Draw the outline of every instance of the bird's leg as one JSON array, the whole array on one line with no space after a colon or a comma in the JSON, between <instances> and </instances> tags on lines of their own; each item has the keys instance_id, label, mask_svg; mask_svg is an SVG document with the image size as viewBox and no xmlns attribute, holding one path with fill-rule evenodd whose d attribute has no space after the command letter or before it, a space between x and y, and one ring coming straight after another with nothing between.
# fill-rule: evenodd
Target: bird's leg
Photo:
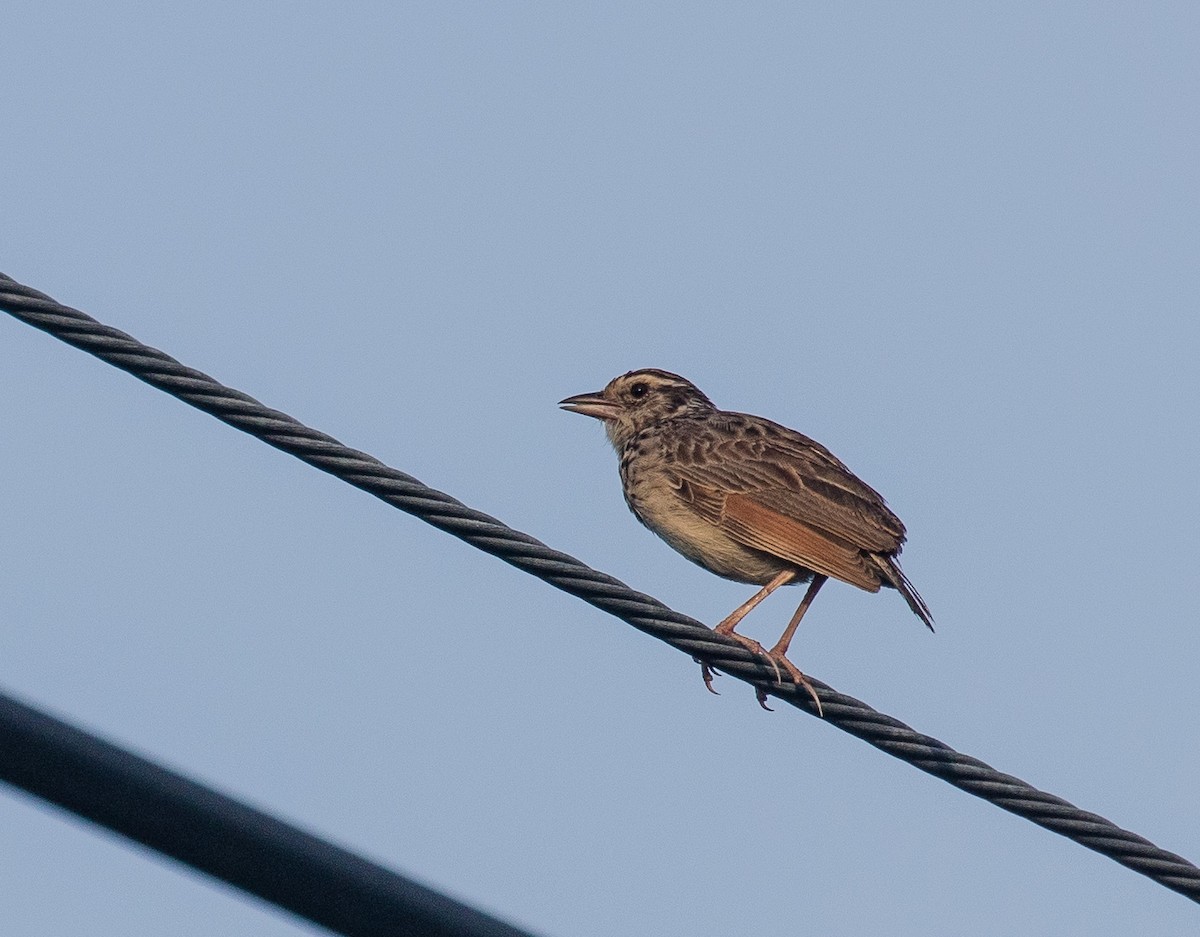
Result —
<instances>
[{"instance_id":1,"label":"bird's leg","mask_svg":"<svg viewBox=\"0 0 1200 937\"><path fill-rule=\"evenodd\" d=\"M815 574L801 602L776 645L767 653L770 658L785 669L796 683L805 687L816 704L819 716L821 713L821 705L816 693L810 682L786 656L790 643L801 620L818 592L828 577L821 574ZM759 703L765 707L765 694L759 690Z\"/></svg>"},{"instance_id":2,"label":"bird's leg","mask_svg":"<svg viewBox=\"0 0 1200 937\"><path fill-rule=\"evenodd\" d=\"M781 572L769 582L758 592L713 628L716 632L727 635L732 635L736 627L744 617L776 589L794 579L796 575L794 570L788 569Z\"/></svg>"},{"instance_id":3,"label":"bird's leg","mask_svg":"<svg viewBox=\"0 0 1200 937\"><path fill-rule=\"evenodd\" d=\"M820 589L827 580L827 576L820 574L815 574L802 600L778 642L771 650L770 654L781 658L785 656L795 632L800 622Z\"/></svg>"},{"instance_id":4,"label":"bird's leg","mask_svg":"<svg viewBox=\"0 0 1200 937\"><path fill-rule=\"evenodd\" d=\"M719 623L714 629L717 633L731 637L751 650L769 656L759 642L739 634L734 630L743 618L777 588L793 580L796 575L795 570L787 569L779 573L758 592ZM716 694L712 686L714 670L701 660L702 674L707 690ZM776 669L778 677L778 664Z\"/></svg>"}]
</instances>

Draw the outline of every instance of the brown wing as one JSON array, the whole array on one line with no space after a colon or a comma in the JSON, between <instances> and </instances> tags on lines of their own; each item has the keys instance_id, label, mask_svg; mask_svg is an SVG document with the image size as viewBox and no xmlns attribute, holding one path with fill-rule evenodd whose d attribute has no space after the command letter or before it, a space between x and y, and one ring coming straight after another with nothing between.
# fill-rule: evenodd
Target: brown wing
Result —
<instances>
[{"instance_id":1,"label":"brown wing","mask_svg":"<svg viewBox=\"0 0 1200 937\"><path fill-rule=\"evenodd\" d=\"M724 413L728 426L694 434L694 445L678 451L668 470L677 478L682 495L690 498L698 511L744 544L871 591L878 591L881 575L863 553L896 554L904 541L904 528L879 494L857 478L822 445L778 424L736 413Z\"/></svg>"},{"instance_id":2,"label":"brown wing","mask_svg":"<svg viewBox=\"0 0 1200 937\"><path fill-rule=\"evenodd\" d=\"M881 588L878 576L867 562L863 551L824 535L814 528L763 506L747 496L729 493L725 498L720 526L742 543L827 576L831 576L872 592L877 592Z\"/></svg>"}]
</instances>

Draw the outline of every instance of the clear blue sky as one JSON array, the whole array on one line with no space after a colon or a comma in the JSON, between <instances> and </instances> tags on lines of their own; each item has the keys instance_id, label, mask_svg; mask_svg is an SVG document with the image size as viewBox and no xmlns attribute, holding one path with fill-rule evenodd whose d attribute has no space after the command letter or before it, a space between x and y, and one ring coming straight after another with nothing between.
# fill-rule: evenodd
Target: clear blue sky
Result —
<instances>
[{"instance_id":1,"label":"clear blue sky","mask_svg":"<svg viewBox=\"0 0 1200 937\"><path fill-rule=\"evenodd\" d=\"M750 594L684 561L628 515L601 428L554 406L632 367L660 366L689 376L721 406L764 414L820 439L885 496L910 527L904 565L940 623L931 636L896 596L827 586L792 647L801 668L951 744L1194 859L1200 858L1197 563L1200 349L1200 8L1193 3L718 5L434 4L148 6L8 3L0 75L0 269L709 622ZM1200 908L1118 865L963 794L793 710L763 714L749 689L726 678L711 697L690 660L621 624L16 322L0 316L0 686L547 937L764 934L1195 934ZM6 934L301 934L307 927L10 792L0 791L0 885ZM800 594L786 589L746 620L745 632L773 640Z\"/></svg>"}]
</instances>

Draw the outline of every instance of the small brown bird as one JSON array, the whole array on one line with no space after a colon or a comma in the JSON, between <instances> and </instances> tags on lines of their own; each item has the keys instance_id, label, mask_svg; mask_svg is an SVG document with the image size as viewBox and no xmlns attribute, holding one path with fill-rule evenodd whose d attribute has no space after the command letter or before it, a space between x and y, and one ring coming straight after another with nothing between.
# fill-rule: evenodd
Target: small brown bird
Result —
<instances>
[{"instance_id":1,"label":"small brown bird","mask_svg":"<svg viewBox=\"0 0 1200 937\"><path fill-rule=\"evenodd\" d=\"M714 628L769 658L811 693L819 712L821 704L808 680L785 656L795 631L820 588L830 576L874 593L884 586L898 590L918 617L932 630L932 614L896 561L905 540L905 528L878 493L860 480L822 445L797 432L758 416L719 410L696 386L678 375L658 369L642 369L614 378L602 391L569 397L559 403L564 409L603 420L607 436L617 451L625 501L638 519L680 553L718 576L763 587ZM810 581L807 591L776 645L766 652L759 643L734 631L741 619L779 586ZM712 669L702 663L704 682L712 692ZM760 688L757 699L765 707L766 695Z\"/></svg>"}]
</instances>

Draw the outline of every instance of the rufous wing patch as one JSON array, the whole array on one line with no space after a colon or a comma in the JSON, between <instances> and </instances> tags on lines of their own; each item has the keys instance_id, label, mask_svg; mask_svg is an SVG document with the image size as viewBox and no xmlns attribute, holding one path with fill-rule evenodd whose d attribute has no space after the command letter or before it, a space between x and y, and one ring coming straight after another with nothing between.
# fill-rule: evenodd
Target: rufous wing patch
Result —
<instances>
[{"instance_id":1,"label":"rufous wing patch","mask_svg":"<svg viewBox=\"0 0 1200 937\"><path fill-rule=\"evenodd\" d=\"M720 519L720 526L739 541L753 548L797 564L818 573L836 578L870 592L878 592L881 587L877 572L869 567L861 550L832 538L812 527L760 504L747 496L730 493L725 496Z\"/></svg>"}]
</instances>

